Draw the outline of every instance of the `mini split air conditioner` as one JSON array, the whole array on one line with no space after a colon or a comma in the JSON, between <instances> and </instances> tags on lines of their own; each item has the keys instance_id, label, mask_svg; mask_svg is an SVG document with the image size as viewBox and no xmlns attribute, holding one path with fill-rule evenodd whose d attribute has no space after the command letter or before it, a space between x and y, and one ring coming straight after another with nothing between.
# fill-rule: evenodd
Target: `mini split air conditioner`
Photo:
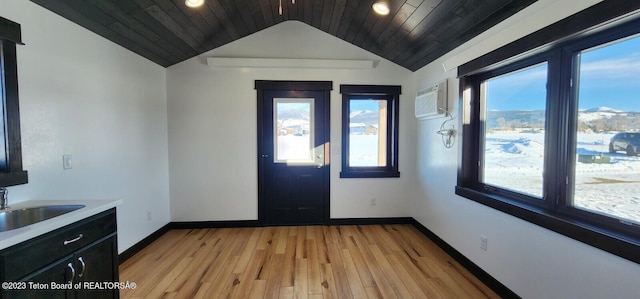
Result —
<instances>
[{"instance_id":1,"label":"mini split air conditioner","mask_svg":"<svg viewBox=\"0 0 640 299\"><path fill-rule=\"evenodd\" d=\"M446 116L447 108L447 82L446 80L431 86L418 92L415 101L415 116L419 119L428 119Z\"/></svg>"}]
</instances>

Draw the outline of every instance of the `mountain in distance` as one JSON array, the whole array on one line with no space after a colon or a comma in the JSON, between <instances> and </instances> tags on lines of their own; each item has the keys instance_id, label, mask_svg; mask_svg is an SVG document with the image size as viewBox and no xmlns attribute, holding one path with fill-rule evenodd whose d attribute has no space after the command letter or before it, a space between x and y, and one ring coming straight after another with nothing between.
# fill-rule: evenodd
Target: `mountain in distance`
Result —
<instances>
[{"instance_id":1,"label":"mountain in distance","mask_svg":"<svg viewBox=\"0 0 640 299\"><path fill-rule=\"evenodd\" d=\"M357 111L352 111L350 114L350 122L353 123L363 123L368 126L369 125L377 125L379 122L379 116L378 112L369 110L355 110Z\"/></svg>"},{"instance_id":2,"label":"mountain in distance","mask_svg":"<svg viewBox=\"0 0 640 299\"><path fill-rule=\"evenodd\" d=\"M300 122L305 120L307 124L308 123L310 119L310 113L308 109L295 108L291 108L289 109L280 109L278 112L278 119L283 120L288 120Z\"/></svg>"},{"instance_id":3,"label":"mountain in distance","mask_svg":"<svg viewBox=\"0 0 640 299\"><path fill-rule=\"evenodd\" d=\"M640 130L640 114L633 111L624 111L613 108L601 106L596 108L587 109L579 112L578 117L578 131L585 131L602 132L605 131L636 131Z\"/></svg>"},{"instance_id":4,"label":"mountain in distance","mask_svg":"<svg viewBox=\"0 0 640 299\"><path fill-rule=\"evenodd\" d=\"M608 107L602 106L601 107L591 108L579 111L578 116L580 122L585 122L587 123L600 120L601 119L610 119L616 116L627 116L628 114L627 112Z\"/></svg>"},{"instance_id":5,"label":"mountain in distance","mask_svg":"<svg viewBox=\"0 0 640 299\"><path fill-rule=\"evenodd\" d=\"M486 124L489 128L496 129L526 128L543 128L545 121L545 110L521 110L513 111L491 110L487 111Z\"/></svg>"},{"instance_id":6,"label":"mountain in distance","mask_svg":"<svg viewBox=\"0 0 640 299\"><path fill-rule=\"evenodd\" d=\"M578 113L578 130L583 132L622 131L635 131L640 130L640 113L629 111L624 111L609 107L602 106L588 109L581 109ZM545 110L519 111L506 111L492 110L487 112L486 124L490 129L505 130L519 128L535 128L539 129L544 128L545 118Z\"/></svg>"},{"instance_id":7,"label":"mountain in distance","mask_svg":"<svg viewBox=\"0 0 640 299\"><path fill-rule=\"evenodd\" d=\"M598 112L602 112L619 113L623 113L626 111L619 110L612 108L604 106L599 106L601 107L592 108L579 111L581 112L585 112L589 113Z\"/></svg>"},{"instance_id":8,"label":"mountain in distance","mask_svg":"<svg viewBox=\"0 0 640 299\"><path fill-rule=\"evenodd\" d=\"M352 111L349 116L351 118L355 117L359 115L365 115L369 114L374 113L373 111L369 110L355 110L357 111Z\"/></svg>"}]
</instances>

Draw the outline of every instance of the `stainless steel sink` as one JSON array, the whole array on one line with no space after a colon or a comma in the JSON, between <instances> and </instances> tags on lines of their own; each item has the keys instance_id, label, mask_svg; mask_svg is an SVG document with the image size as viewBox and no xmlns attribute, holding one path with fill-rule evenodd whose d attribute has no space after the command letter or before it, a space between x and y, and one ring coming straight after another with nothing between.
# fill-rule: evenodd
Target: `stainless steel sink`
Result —
<instances>
[{"instance_id":1,"label":"stainless steel sink","mask_svg":"<svg viewBox=\"0 0 640 299\"><path fill-rule=\"evenodd\" d=\"M12 230L36 223L71 212L84 207L84 205L52 205L50 206L44 206L20 209L12 210L0 211L0 232Z\"/></svg>"}]
</instances>

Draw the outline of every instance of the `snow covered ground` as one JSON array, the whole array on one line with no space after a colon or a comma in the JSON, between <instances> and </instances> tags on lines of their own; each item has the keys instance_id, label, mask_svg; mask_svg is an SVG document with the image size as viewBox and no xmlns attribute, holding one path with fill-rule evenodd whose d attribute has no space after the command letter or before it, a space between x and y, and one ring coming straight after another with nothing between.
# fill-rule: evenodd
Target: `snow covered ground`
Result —
<instances>
[{"instance_id":1,"label":"snow covered ground","mask_svg":"<svg viewBox=\"0 0 640 299\"><path fill-rule=\"evenodd\" d=\"M605 164L577 162L575 173L575 188L574 205L579 208L605 214L635 222L640 223L640 179L638 170L640 166L640 157L634 156L628 156L621 152L612 154L608 153L608 147L609 141L614 133L584 133L578 135L577 154L602 154L611 158L610 163ZM485 182L494 185L505 187L530 194L538 197L542 197L542 176L544 156L544 133L513 133L494 133L488 134L485 152L486 165L485 170Z\"/></svg>"},{"instance_id":2,"label":"snow covered ground","mask_svg":"<svg viewBox=\"0 0 640 299\"><path fill-rule=\"evenodd\" d=\"M577 154L602 154L611 158L609 164L587 163L577 162L575 174L575 188L574 205L579 208L605 214L640 223L640 156L626 156L623 152L612 154L608 153L608 143L614 133L586 133L578 135ZM544 132L533 133L488 133L485 154L486 163L485 172L485 182L489 184L504 187L533 195L542 198L542 177L544 157ZM310 144L310 135L297 135L278 136L278 156L285 160L289 159L301 162L314 163L312 159L313 155L309 150ZM350 164L356 166L368 166L377 165L377 135L351 135L352 154Z\"/></svg>"},{"instance_id":3,"label":"snow covered ground","mask_svg":"<svg viewBox=\"0 0 640 299\"><path fill-rule=\"evenodd\" d=\"M378 135L359 135L351 134L350 137L350 149L349 166L383 166L385 165L378 165Z\"/></svg>"},{"instance_id":4,"label":"snow covered ground","mask_svg":"<svg viewBox=\"0 0 640 299\"><path fill-rule=\"evenodd\" d=\"M311 150L311 136L308 134L300 135L288 134L290 135L278 136L277 138L276 159L283 162L304 163L314 163L313 158L314 154Z\"/></svg>"},{"instance_id":5,"label":"snow covered ground","mask_svg":"<svg viewBox=\"0 0 640 299\"><path fill-rule=\"evenodd\" d=\"M276 151L278 160L287 161L290 163L316 163L313 159L314 153L309 150L311 146L309 134L299 135L290 134L288 135L278 136L277 148ZM351 153L349 163L352 166L378 166L378 135L357 135L355 134L350 136L351 145L350 152ZM319 148L315 150L322 151Z\"/></svg>"}]
</instances>

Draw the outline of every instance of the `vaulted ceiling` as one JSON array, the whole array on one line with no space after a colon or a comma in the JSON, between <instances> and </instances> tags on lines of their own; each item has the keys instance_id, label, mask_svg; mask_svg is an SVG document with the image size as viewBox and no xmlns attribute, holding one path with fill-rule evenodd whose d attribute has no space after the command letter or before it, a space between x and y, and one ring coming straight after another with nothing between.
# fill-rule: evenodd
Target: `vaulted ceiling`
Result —
<instances>
[{"instance_id":1,"label":"vaulted ceiling","mask_svg":"<svg viewBox=\"0 0 640 299\"><path fill-rule=\"evenodd\" d=\"M162 66L167 67L221 46L287 20L298 20L413 71L417 70L536 1L530 0L389 0L390 13L386 16L376 15L372 9L373 0L205 0L205 5L194 9L185 6L184 0L30 0ZM278 12L282 2L282 15Z\"/></svg>"}]
</instances>

